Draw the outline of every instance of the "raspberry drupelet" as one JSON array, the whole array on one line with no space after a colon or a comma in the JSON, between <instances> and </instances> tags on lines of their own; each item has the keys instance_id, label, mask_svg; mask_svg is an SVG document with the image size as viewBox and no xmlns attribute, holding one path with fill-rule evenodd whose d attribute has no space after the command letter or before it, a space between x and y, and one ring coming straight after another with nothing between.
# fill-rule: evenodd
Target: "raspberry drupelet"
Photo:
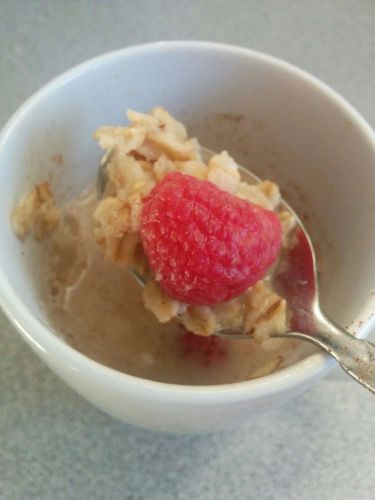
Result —
<instances>
[{"instance_id":1,"label":"raspberry drupelet","mask_svg":"<svg viewBox=\"0 0 375 500\"><path fill-rule=\"evenodd\" d=\"M210 182L177 172L173 172L165 176L144 199L141 215L140 234L144 250L155 278L167 295L187 304L194 305L210 305L229 300L242 294L264 276L277 258L282 243L282 230L278 216L273 212L223 191Z\"/></svg>"}]
</instances>

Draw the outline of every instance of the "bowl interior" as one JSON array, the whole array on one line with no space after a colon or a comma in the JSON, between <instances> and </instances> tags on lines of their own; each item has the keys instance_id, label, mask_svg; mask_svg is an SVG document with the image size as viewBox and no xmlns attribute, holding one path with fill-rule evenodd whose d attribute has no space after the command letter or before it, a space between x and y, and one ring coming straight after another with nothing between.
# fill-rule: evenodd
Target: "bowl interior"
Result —
<instances>
[{"instance_id":1,"label":"bowl interior","mask_svg":"<svg viewBox=\"0 0 375 500\"><path fill-rule=\"evenodd\" d=\"M161 104L188 125L191 135L196 135L203 145L217 151L226 149L241 163L262 177L272 179L280 185L286 198L300 214L313 238L321 272L321 288L323 309L344 326L357 317L362 305L372 296L375 280L373 257L375 250L375 204L372 190L375 183L375 161L374 140L364 122L340 98L301 72L273 59L253 52L208 44L158 44L117 52L86 63L54 81L30 100L14 118L3 135L0 144L0 216L2 232L0 248L1 278L9 281L18 296L41 321L49 323L40 307L33 264L35 243L30 239L24 246L13 235L9 221L9 214L20 196L41 180L49 177L59 204L76 195L95 177L101 152L92 138L93 131L100 125L124 123L127 107L146 111Z\"/></svg>"}]
</instances>

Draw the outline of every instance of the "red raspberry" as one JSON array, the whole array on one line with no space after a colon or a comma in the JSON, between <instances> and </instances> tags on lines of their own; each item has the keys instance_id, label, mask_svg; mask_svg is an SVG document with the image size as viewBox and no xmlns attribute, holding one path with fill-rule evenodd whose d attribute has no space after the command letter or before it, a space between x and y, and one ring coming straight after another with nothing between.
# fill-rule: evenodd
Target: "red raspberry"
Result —
<instances>
[{"instance_id":1,"label":"red raspberry","mask_svg":"<svg viewBox=\"0 0 375 500\"><path fill-rule=\"evenodd\" d=\"M145 197L141 214L140 232L144 250L148 258L150 267L161 286L168 295L188 304L201 305L209 305L228 300L243 293L260 279L277 257L281 244L281 225L276 214L221 190L210 182L200 180L191 176L174 172L169 174Z\"/></svg>"}]
</instances>

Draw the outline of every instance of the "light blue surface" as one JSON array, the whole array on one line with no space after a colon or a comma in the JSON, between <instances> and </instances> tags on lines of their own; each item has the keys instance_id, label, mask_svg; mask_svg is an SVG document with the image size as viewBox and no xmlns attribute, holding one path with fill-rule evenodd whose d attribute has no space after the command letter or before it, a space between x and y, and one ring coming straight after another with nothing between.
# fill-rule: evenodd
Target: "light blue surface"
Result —
<instances>
[{"instance_id":1,"label":"light blue surface","mask_svg":"<svg viewBox=\"0 0 375 500\"><path fill-rule=\"evenodd\" d=\"M371 500L375 497L373 417L375 401L371 395L337 373L322 381L300 398L234 432L204 436L164 436L136 429L110 419L79 398L42 365L0 313L0 498L9 499L107 499L269 499ZM306 0L242 1L238 0L122 1L101 0L49 1L0 0L0 124L4 123L22 101L49 79L75 64L95 55L127 45L162 39L203 39L237 44L261 50L289 60L321 78L341 93L375 126L375 2L371 0Z\"/></svg>"}]
</instances>

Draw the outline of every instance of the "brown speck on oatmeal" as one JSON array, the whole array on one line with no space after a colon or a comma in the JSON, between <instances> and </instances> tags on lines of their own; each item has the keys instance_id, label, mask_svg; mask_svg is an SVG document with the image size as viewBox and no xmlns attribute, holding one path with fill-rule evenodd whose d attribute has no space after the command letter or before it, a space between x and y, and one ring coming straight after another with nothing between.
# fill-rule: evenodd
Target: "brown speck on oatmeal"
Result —
<instances>
[{"instance_id":1,"label":"brown speck on oatmeal","mask_svg":"<svg viewBox=\"0 0 375 500\"><path fill-rule=\"evenodd\" d=\"M230 113L215 113L214 117L215 116L218 119L226 120L228 121L232 121L235 123L237 123L241 122L244 118L244 116L242 115Z\"/></svg>"},{"instance_id":2,"label":"brown speck on oatmeal","mask_svg":"<svg viewBox=\"0 0 375 500\"><path fill-rule=\"evenodd\" d=\"M263 122L259 120L254 120L252 121L253 129L256 132L263 132L267 127L267 125Z\"/></svg>"},{"instance_id":3,"label":"brown speck on oatmeal","mask_svg":"<svg viewBox=\"0 0 375 500\"><path fill-rule=\"evenodd\" d=\"M259 316L258 322L263 320L267 320L272 316L273 312L277 310L282 300L280 297L276 302L274 302L265 312L264 311L260 317Z\"/></svg>"},{"instance_id":4,"label":"brown speck on oatmeal","mask_svg":"<svg viewBox=\"0 0 375 500\"><path fill-rule=\"evenodd\" d=\"M50 161L60 166L63 166L64 164L64 158L62 154L60 153L55 153L50 159Z\"/></svg>"}]
</instances>

